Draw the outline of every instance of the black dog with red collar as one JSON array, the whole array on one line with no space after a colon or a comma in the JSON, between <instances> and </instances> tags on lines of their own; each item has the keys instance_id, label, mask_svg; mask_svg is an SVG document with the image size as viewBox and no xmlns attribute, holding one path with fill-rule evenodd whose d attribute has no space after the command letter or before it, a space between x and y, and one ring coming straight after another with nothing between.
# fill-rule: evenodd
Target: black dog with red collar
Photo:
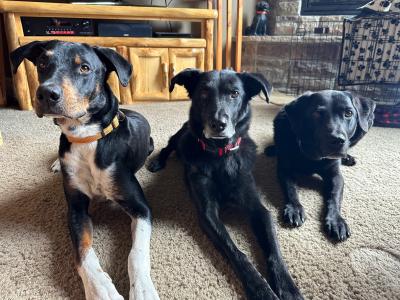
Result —
<instances>
[{"instance_id":1,"label":"black dog with red collar","mask_svg":"<svg viewBox=\"0 0 400 300\"><path fill-rule=\"evenodd\" d=\"M272 218L268 210L262 205L252 172L256 157L256 145L248 134L251 116L250 99L262 91L268 99L272 87L260 74L238 73L229 70L204 72L193 69L186 69L171 80L171 91L176 83L185 87L192 101L189 119L177 133L171 137L167 146L161 150L160 155L147 167L150 171L155 172L165 167L169 155L175 150L185 167L185 181L196 206L200 223L204 231L220 252L227 258L241 281L249 299L303 299L298 289L293 281L281 256ZM220 218L220 212L227 206L238 208L242 214L250 220L254 232L266 258L270 284L266 280L234 243Z\"/></svg>"},{"instance_id":2,"label":"black dog with red collar","mask_svg":"<svg viewBox=\"0 0 400 300\"><path fill-rule=\"evenodd\" d=\"M268 31L268 16L271 12L271 10L270 6L267 1L259 1L256 6L256 13L254 16L251 26L247 27L245 31L246 36L247 35L254 36L260 36L267 35Z\"/></svg>"}]
</instances>

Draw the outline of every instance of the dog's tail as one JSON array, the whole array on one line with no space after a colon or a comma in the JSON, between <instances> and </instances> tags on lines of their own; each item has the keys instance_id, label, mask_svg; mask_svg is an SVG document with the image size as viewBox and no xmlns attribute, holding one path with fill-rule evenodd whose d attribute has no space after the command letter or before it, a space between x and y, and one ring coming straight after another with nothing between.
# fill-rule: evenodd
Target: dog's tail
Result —
<instances>
[{"instance_id":1,"label":"dog's tail","mask_svg":"<svg viewBox=\"0 0 400 300\"><path fill-rule=\"evenodd\" d=\"M149 145L148 156L152 155L151 154L154 150L154 142L151 136L149 139Z\"/></svg>"},{"instance_id":2,"label":"dog's tail","mask_svg":"<svg viewBox=\"0 0 400 300\"><path fill-rule=\"evenodd\" d=\"M269 145L271 146L267 146L264 151L265 155L269 157L272 157L277 155L276 150L276 146L274 145Z\"/></svg>"}]
</instances>

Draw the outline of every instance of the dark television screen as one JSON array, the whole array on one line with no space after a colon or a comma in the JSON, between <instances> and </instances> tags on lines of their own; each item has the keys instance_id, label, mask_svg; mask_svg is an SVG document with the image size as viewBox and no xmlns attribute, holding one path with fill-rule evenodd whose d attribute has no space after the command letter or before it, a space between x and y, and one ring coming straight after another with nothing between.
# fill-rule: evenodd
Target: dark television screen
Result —
<instances>
[{"instance_id":1,"label":"dark television screen","mask_svg":"<svg viewBox=\"0 0 400 300\"><path fill-rule=\"evenodd\" d=\"M354 15L358 14L359 10L357 8L364 5L370 1L366 0L302 0L301 15L315 15L313 16L320 15Z\"/></svg>"}]
</instances>

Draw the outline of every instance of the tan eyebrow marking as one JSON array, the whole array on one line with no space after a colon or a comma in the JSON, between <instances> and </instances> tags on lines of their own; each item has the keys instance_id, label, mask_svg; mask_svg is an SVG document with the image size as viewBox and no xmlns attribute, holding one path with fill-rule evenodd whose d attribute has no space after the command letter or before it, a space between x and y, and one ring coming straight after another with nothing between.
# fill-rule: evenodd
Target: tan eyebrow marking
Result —
<instances>
[{"instance_id":1,"label":"tan eyebrow marking","mask_svg":"<svg viewBox=\"0 0 400 300\"><path fill-rule=\"evenodd\" d=\"M76 60L74 60L76 64L80 65L82 63L81 58L78 54L76 54L75 59Z\"/></svg>"}]
</instances>

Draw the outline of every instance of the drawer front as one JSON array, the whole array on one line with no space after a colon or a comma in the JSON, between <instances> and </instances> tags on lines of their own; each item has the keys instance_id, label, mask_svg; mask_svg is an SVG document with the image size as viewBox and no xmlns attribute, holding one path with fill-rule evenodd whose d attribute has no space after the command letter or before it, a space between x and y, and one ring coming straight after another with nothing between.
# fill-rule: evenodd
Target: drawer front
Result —
<instances>
[{"instance_id":1,"label":"drawer front","mask_svg":"<svg viewBox=\"0 0 400 300\"><path fill-rule=\"evenodd\" d=\"M181 71L187 68L196 68L204 71L204 48L169 48L170 70L170 79ZM170 96L171 100L179 100L188 99L187 90L183 87L176 85L173 91Z\"/></svg>"},{"instance_id":2,"label":"drawer front","mask_svg":"<svg viewBox=\"0 0 400 300\"><path fill-rule=\"evenodd\" d=\"M131 80L132 96L134 101L151 100L169 100L169 79L168 75L169 71L169 67L168 48L129 48L130 60L133 66L133 79Z\"/></svg>"}]
</instances>

